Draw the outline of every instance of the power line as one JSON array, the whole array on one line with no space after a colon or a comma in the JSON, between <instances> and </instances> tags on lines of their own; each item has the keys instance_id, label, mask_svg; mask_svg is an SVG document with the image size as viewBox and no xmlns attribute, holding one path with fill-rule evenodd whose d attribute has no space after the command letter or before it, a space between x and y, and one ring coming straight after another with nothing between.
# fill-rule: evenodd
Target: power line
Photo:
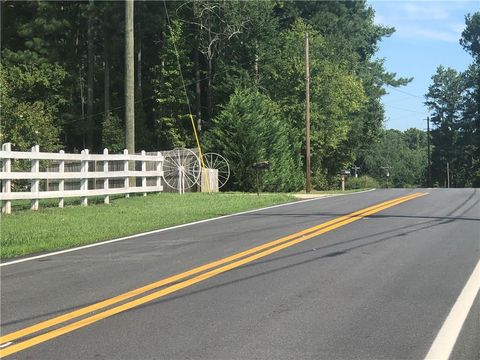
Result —
<instances>
[{"instance_id":1,"label":"power line","mask_svg":"<svg viewBox=\"0 0 480 360\"><path fill-rule=\"evenodd\" d=\"M384 106L392 108L399 110L415 113L423 115L426 115L426 112L420 112L415 110L407 109L399 107L394 106L392 105L388 105L384 104Z\"/></svg>"},{"instance_id":2,"label":"power line","mask_svg":"<svg viewBox=\"0 0 480 360\"><path fill-rule=\"evenodd\" d=\"M189 111L190 118L195 138L197 145L199 156L202 172L202 179L205 174L206 168L202 154L201 146L194 122L187 90L184 78L178 50L176 46L175 40L173 37L173 44L176 55L178 67L182 82L185 96ZM166 15L167 20L171 33L174 33L172 28L168 11L166 4L166 0L163 1L164 4ZM211 193L210 188L210 184L209 178L206 182L207 192Z\"/></svg>"},{"instance_id":3,"label":"power line","mask_svg":"<svg viewBox=\"0 0 480 360\"><path fill-rule=\"evenodd\" d=\"M63 122L62 124L69 124L80 121L85 120L88 116L84 116L75 119ZM136 104L141 103L148 100L154 99L157 95L153 95L148 97L145 97L134 102ZM119 110L125 108L125 104L117 107L110 108L109 113L110 111ZM92 118L97 116L107 114L106 110L101 112L95 113L91 115ZM256 60L254 59L238 64L240 66L248 65L252 63ZM193 80L185 83L188 87L196 83L197 80ZM208 75L204 77L199 79L199 81L203 81L207 80L213 76L213 73L212 76L208 76ZM224 73L225 73L229 70L227 69L223 71L219 71L214 75L218 75ZM182 85L172 89L173 90L179 90L184 88L183 83Z\"/></svg>"},{"instance_id":4,"label":"power line","mask_svg":"<svg viewBox=\"0 0 480 360\"><path fill-rule=\"evenodd\" d=\"M189 114L192 114L191 109L190 102L188 97L188 93L186 87L185 80L184 80L182 68L180 63L179 54L174 38L173 37L173 41L172 41L176 55L177 62L180 75L182 82L183 88L185 95L186 100L189 111ZM173 31L170 20L165 0L163 2L165 7L166 17L171 34Z\"/></svg>"},{"instance_id":5,"label":"power line","mask_svg":"<svg viewBox=\"0 0 480 360\"><path fill-rule=\"evenodd\" d=\"M392 86L387 84L387 88L388 87L393 90L403 94L408 95L412 97L424 99L424 97L411 93L398 89Z\"/></svg>"}]
</instances>

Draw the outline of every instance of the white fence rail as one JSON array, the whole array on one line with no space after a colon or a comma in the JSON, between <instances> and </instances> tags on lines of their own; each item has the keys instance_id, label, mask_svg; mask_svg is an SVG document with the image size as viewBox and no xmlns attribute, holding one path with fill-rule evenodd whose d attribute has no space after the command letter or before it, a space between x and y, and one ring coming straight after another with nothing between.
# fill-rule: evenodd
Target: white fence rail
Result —
<instances>
[{"instance_id":1,"label":"white fence rail","mask_svg":"<svg viewBox=\"0 0 480 360\"><path fill-rule=\"evenodd\" d=\"M64 198L71 197L80 197L82 205L88 205L88 196L104 196L104 203L110 203L109 195L139 193L158 192L162 191L163 157L160 152L147 155L143 150L140 155L130 154L126 150L121 154L109 154L106 148L103 154L89 154L88 150L84 150L79 154L40 152L39 145L32 147L31 152L11 151L11 143L4 143L0 152L0 160L2 164L0 175L2 186L0 197L3 213L11 213L11 200L31 200L31 210L38 210L39 199L55 198L59 199L58 207L64 207ZM12 186L14 182L23 183L23 185ZM45 169L41 172L41 163ZM24 162L29 160L30 164Z\"/></svg>"}]
</instances>

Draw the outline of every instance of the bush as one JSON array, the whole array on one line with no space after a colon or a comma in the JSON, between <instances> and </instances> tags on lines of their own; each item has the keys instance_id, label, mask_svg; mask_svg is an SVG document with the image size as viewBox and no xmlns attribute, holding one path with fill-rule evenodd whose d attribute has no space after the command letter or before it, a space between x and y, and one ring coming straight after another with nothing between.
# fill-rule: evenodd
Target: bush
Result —
<instances>
[{"instance_id":1,"label":"bush","mask_svg":"<svg viewBox=\"0 0 480 360\"><path fill-rule=\"evenodd\" d=\"M0 71L0 105L2 121L0 121L0 143L10 142L14 144L14 150L29 151L32 146L39 145L41 151L55 151L60 148L59 141L60 129L54 118L60 117L60 109L65 99L58 95L66 75L64 69L58 65L32 61L27 64L17 65L11 63L12 53L6 50Z\"/></svg>"},{"instance_id":2,"label":"bush","mask_svg":"<svg viewBox=\"0 0 480 360\"><path fill-rule=\"evenodd\" d=\"M369 176L362 176L357 178L353 177L348 177L345 183L345 189L348 190L354 189L371 188L378 188L380 187L378 181L373 178Z\"/></svg>"},{"instance_id":3,"label":"bush","mask_svg":"<svg viewBox=\"0 0 480 360\"><path fill-rule=\"evenodd\" d=\"M256 190L255 172L252 166L255 162L266 160L270 162L270 169L263 172L262 177L263 190L274 192L286 192L299 190L303 185L303 174L300 155L295 153L288 137L289 127L280 114L277 104L265 95L261 94L256 89L248 89L244 90L237 90L231 97L228 103L221 112L214 120L213 130L206 134L204 139L208 149L219 153L226 157L230 164L231 170L231 179L228 187L233 190L252 191Z\"/></svg>"},{"instance_id":4,"label":"bush","mask_svg":"<svg viewBox=\"0 0 480 360\"><path fill-rule=\"evenodd\" d=\"M315 190L323 191L328 190L338 190L340 187L340 180L338 175L333 176L328 174L327 169L319 170L314 172L312 179L312 185Z\"/></svg>"},{"instance_id":5,"label":"bush","mask_svg":"<svg viewBox=\"0 0 480 360\"><path fill-rule=\"evenodd\" d=\"M126 148L125 141L125 131L121 120L115 115L109 115L104 121L103 126L102 137L102 141L103 147L108 148L110 153L115 153L122 152Z\"/></svg>"}]
</instances>

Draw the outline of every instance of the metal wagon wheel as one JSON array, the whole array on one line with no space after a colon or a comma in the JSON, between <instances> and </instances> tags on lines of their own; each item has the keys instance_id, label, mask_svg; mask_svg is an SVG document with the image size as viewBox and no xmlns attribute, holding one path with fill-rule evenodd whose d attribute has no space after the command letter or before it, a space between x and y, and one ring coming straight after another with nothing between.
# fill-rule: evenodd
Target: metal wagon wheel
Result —
<instances>
[{"instance_id":1,"label":"metal wagon wheel","mask_svg":"<svg viewBox=\"0 0 480 360\"><path fill-rule=\"evenodd\" d=\"M166 184L172 188L179 191L179 193L184 193L186 188L187 190L197 184L200 176L200 161L196 154L190 150L186 149L175 149L164 156L163 167L163 177Z\"/></svg>"},{"instance_id":2,"label":"metal wagon wheel","mask_svg":"<svg viewBox=\"0 0 480 360\"><path fill-rule=\"evenodd\" d=\"M224 186L227 182L230 176L230 167L228 161L224 157L217 153L207 153L202 155L202 159L204 164L206 168L215 169L218 171L218 187L220 188Z\"/></svg>"}]
</instances>

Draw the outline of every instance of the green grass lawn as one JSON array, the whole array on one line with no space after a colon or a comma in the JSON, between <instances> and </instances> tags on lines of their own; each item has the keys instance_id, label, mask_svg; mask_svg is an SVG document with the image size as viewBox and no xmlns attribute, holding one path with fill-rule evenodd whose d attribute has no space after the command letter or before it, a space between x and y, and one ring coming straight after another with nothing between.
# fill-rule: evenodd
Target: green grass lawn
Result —
<instances>
[{"instance_id":1,"label":"green grass lawn","mask_svg":"<svg viewBox=\"0 0 480 360\"><path fill-rule=\"evenodd\" d=\"M0 254L2 259L43 252L63 249L147 231L247 210L293 201L293 196L286 194L261 194L221 193L213 194L189 193L182 195L169 193L151 194L146 197L138 196L127 198L117 198L108 205L102 204L100 198L93 201L93 205L86 207L70 205L62 209L56 207L57 201L40 202L41 210L35 212L28 210L29 202L20 202L12 204L13 211L11 215L2 215L0 223ZM73 199L68 204L77 204L78 200Z\"/></svg>"}]
</instances>

